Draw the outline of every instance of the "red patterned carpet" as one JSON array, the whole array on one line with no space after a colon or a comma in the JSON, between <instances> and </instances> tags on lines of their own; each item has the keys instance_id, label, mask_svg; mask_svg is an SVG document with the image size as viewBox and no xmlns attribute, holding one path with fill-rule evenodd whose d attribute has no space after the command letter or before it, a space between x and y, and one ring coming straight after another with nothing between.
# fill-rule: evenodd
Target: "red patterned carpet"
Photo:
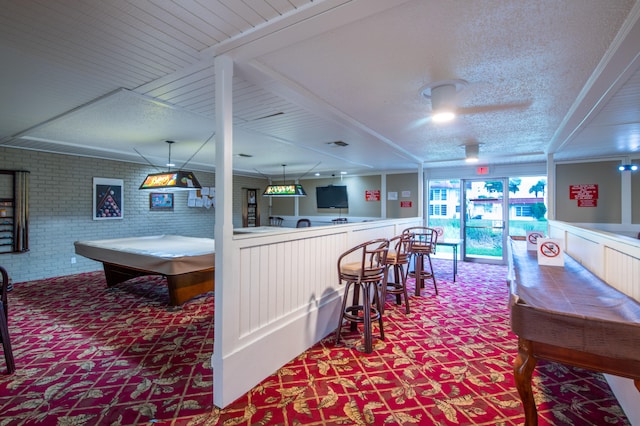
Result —
<instances>
[{"instance_id":1,"label":"red patterned carpet","mask_svg":"<svg viewBox=\"0 0 640 426\"><path fill-rule=\"evenodd\" d=\"M512 366L516 351L516 337L510 332L504 267L461 263L457 283L452 283L450 260L435 260L440 295L435 296L429 284L421 297L412 296L409 316L388 297L384 341L374 338L374 353L364 355L360 335L344 333L342 343L336 347L333 334L296 358L224 410L212 407L212 376L210 358L213 345L213 294L206 295L177 308L169 308L165 285L157 278L141 278L108 290L101 272L16 284L10 295L10 331L18 372L6 376L4 358L0 357L0 425L313 425L472 425L523 425L524 416L512 377ZM535 371L534 386L541 425L629 425L602 375L558 364L541 362Z\"/></svg>"}]
</instances>

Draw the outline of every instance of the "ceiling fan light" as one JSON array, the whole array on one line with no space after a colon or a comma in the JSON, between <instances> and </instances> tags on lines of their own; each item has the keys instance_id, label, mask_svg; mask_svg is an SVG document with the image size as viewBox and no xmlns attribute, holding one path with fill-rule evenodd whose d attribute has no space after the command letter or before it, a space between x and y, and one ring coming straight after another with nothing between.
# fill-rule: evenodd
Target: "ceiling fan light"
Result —
<instances>
[{"instance_id":1,"label":"ceiling fan light","mask_svg":"<svg viewBox=\"0 0 640 426\"><path fill-rule=\"evenodd\" d=\"M425 98L430 99L431 103L431 120L436 123L442 123L449 122L455 119L456 101L456 96L468 83L464 80L456 79L454 80L445 80L432 83L422 88L420 93Z\"/></svg>"},{"instance_id":2,"label":"ceiling fan light","mask_svg":"<svg viewBox=\"0 0 640 426\"><path fill-rule=\"evenodd\" d=\"M454 112L446 110L442 110L435 112L431 117L433 122L438 123L444 123L449 122L454 120L456 116Z\"/></svg>"},{"instance_id":3,"label":"ceiling fan light","mask_svg":"<svg viewBox=\"0 0 640 426\"><path fill-rule=\"evenodd\" d=\"M465 161L468 163L473 163L478 162L479 158L478 156L479 154L479 145L466 145L465 148Z\"/></svg>"}]
</instances>

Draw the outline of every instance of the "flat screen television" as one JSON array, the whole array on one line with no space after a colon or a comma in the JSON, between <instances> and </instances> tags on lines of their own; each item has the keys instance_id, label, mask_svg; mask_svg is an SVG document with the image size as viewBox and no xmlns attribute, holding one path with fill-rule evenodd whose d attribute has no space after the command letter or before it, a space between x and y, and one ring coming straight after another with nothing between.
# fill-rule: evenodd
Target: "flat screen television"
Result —
<instances>
[{"instance_id":1,"label":"flat screen television","mask_svg":"<svg viewBox=\"0 0 640 426\"><path fill-rule=\"evenodd\" d=\"M348 203L347 186L340 186L328 185L330 186L316 187L316 194L317 208L348 208Z\"/></svg>"}]
</instances>

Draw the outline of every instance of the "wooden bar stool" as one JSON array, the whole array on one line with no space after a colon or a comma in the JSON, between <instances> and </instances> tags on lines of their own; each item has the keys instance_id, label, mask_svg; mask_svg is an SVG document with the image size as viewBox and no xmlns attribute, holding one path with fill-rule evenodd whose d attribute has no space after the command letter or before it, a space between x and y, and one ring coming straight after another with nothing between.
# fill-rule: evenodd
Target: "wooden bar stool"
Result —
<instances>
[{"instance_id":1,"label":"wooden bar stool","mask_svg":"<svg viewBox=\"0 0 640 426\"><path fill-rule=\"evenodd\" d=\"M377 320L379 324L380 338L384 339L382 312L382 304L378 288L386 288L387 265L386 260L390 241L386 239L375 239L359 245L343 253L337 261L339 281L340 284L346 284L336 335L336 345L340 340L341 328L345 319L349 322L351 331L357 330L357 323L363 323L365 353L371 353L373 349L372 338L372 322ZM347 300L351 289L353 293L352 304L347 306ZM360 293L362 293L362 302L360 302Z\"/></svg>"},{"instance_id":2,"label":"wooden bar stool","mask_svg":"<svg viewBox=\"0 0 640 426\"><path fill-rule=\"evenodd\" d=\"M7 296L9 283L9 278L6 269L0 266L0 274L2 281L0 284L0 297L1 301L0 306L0 341L2 345L6 362L8 374L12 374L15 370L15 363L9 338L8 321L8 300Z\"/></svg>"},{"instance_id":3,"label":"wooden bar stool","mask_svg":"<svg viewBox=\"0 0 640 426\"><path fill-rule=\"evenodd\" d=\"M410 272L409 275L415 277L416 282L415 287L415 295L420 296L421 289L424 288L424 280L431 278L433 283L436 296L438 292L432 261L430 255L435 253L438 235L436 229L425 227L412 227L404 230L403 233L409 238L410 242L409 248L410 254L414 259L414 271ZM425 269L425 257L428 261L429 270Z\"/></svg>"},{"instance_id":4,"label":"wooden bar stool","mask_svg":"<svg viewBox=\"0 0 640 426\"><path fill-rule=\"evenodd\" d=\"M396 302L399 306L402 302L401 299L404 295L405 310L406 314L410 313L408 294L406 284L410 253L410 245L411 241L408 235L402 234L389 240L390 244L390 250L387 255L387 262L388 273L393 271L394 281L387 280L387 284L382 290L382 295L383 307L386 300L386 294L388 293L396 295ZM405 264L407 268L405 271Z\"/></svg>"},{"instance_id":5,"label":"wooden bar stool","mask_svg":"<svg viewBox=\"0 0 640 426\"><path fill-rule=\"evenodd\" d=\"M274 226L281 227L284 219L281 217L276 217L270 216L269 219L269 226Z\"/></svg>"}]
</instances>

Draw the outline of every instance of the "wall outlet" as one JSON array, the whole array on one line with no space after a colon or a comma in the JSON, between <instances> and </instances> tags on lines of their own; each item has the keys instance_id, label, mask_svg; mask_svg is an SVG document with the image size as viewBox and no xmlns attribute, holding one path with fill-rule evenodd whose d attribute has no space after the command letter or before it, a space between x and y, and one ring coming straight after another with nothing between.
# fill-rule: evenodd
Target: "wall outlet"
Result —
<instances>
[{"instance_id":1,"label":"wall outlet","mask_svg":"<svg viewBox=\"0 0 640 426\"><path fill-rule=\"evenodd\" d=\"M76 257L71 257L71 264L75 264L76 262Z\"/></svg>"}]
</instances>

